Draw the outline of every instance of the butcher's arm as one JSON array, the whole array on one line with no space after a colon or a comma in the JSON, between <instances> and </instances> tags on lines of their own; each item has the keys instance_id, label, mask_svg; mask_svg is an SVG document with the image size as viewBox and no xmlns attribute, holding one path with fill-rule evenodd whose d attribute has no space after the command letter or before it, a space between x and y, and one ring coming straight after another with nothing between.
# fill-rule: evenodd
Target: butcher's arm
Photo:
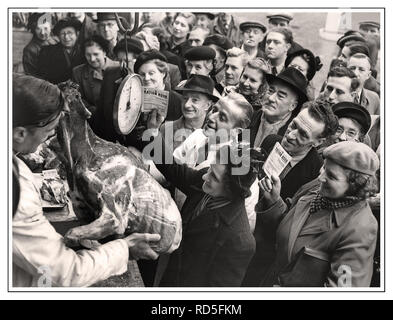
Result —
<instances>
[{"instance_id":1,"label":"butcher's arm","mask_svg":"<svg viewBox=\"0 0 393 320\"><path fill-rule=\"evenodd\" d=\"M110 276L122 274L127 271L127 264L129 256L128 246L126 241L122 239L113 241L103 245L94 250L83 250L76 252L71 249L67 248L63 242L62 236L56 232L45 217L43 215L34 217L34 219L24 219L13 221L13 263L27 272L35 278L39 277L42 270L46 270L46 277L50 276L52 286L77 287L89 286ZM31 284L35 286L39 284Z\"/></svg>"}]
</instances>

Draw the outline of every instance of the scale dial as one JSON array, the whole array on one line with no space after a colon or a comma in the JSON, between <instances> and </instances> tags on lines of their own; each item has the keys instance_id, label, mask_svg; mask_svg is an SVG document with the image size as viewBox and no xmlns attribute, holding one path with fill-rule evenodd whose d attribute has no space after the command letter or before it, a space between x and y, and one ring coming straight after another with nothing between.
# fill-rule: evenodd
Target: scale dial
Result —
<instances>
[{"instance_id":1,"label":"scale dial","mask_svg":"<svg viewBox=\"0 0 393 320\"><path fill-rule=\"evenodd\" d=\"M114 126L117 133L123 135L128 135L134 128L137 123L141 113L143 102L143 89L142 80L140 76L135 74L131 74L126 76L121 83L119 88L117 92L114 104L114 111L113 116Z\"/></svg>"}]
</instances>

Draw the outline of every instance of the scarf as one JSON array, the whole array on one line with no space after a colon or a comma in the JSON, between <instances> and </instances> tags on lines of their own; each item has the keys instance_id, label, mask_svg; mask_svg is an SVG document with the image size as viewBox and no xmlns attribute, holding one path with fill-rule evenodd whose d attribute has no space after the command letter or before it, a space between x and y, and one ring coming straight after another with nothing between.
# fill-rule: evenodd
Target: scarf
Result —
<instances>
[{"instance_id":1,"label":"scarf","mask_svg":"<svg viewBox=\"0 0 393 320\"><path fill-rule=\"evenodd\" d=\"M332 200L325 197L322 197L319 192L318 192L314 199L311 201L310 206L310 213L312 214L321 210L326 209L333 209L331 210L342 208L349 207L356 203L356 202L360 201L360 199L356 197L347 197L340 199L336 200Z\"/></svg>"}]
</instances>

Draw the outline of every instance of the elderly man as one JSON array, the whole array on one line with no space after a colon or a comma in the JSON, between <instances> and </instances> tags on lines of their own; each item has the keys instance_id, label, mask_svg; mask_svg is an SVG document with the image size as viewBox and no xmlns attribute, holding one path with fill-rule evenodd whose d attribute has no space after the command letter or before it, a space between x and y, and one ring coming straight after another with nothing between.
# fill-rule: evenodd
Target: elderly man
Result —
<instances>
[{"instance_id":1,"label":"elderly man","mask_svg":"<svg viewBox=\"0 0 393 320\"><path fill-rule=\"evenodd\" d=\"M266 56L269 60L272 66L272 74L276 75L282 71L285 67L285 62L288 52L292 45L293 41L293 37L291 31L285 28L274 28L269 31L266 36L266 43L265 52Z\"/></svg>"},{"instance_id":2,"label":"elderly man","mask_svg":"<svg viewBox=\"0 0 393 320\"><path fill-rule=\"evenodd\" d=\"M97 15L97 19L96 21L98 29L98 33L106 40L109 42L109 46L110 50L108 57L112 59L115 59L113 52L113 48L115 47L117 43L120 39L119 28L116 20L115 13L111 12L98 12Z\"/></svg>"},{"instance_id":3,"label":"elderly man","mask_svg":"<svg viewBox=\"0 0 393 320\"><path fill-rule=\"evenodd\" d=\"M307 81L303 74L293 67L289 67L277 76L267 74L266 77L270 87L267 93L265 102L261 109L254 113L250 128L250 137L252 146L259 147L267 136L271 134L276 134L283 135L292 119L299 111L303 103L308 100L306 91L307 85Z\"/></svg>"},{"instance_id":4,"label":"elderly man","mask_svg":"<svg viewBox=\"0 0 393 320\"><path fill-rule=\"evenodd\" d=\"M53 30L54 34L59 37L60 43L54 45L43 47L39 57L38 66L38 76L46 80L55 84L69 80L72 76L72 69L77 66L85 62L84 56L77 44L78 35L82 25L79 20L68 18L59 21L55 26Z\"/></svg>"},{"instance_id":5,"label":"elderly man","mask_svg":"<svg viewBox=\"0 0 393 320\"><path fill-rule=\"evenodd\" d=\"M226 51L234 47L234 45L229 39L224 36L220 35L213 35L206 38L203 45L208 46L214 50L216 54L214 61L214 68L215 70L212 76L216 83L216 88L221 94L223 89L219 84L223 81L225 73L225 62L227 57L226 55Z\"/></svg>"},{"instance_id":6,"label":"elderly man","mask_svg":"<svg viewBox=\"0 0 393 320\"><path fill-rule=\"evenodd\" d=\"M359 86L356 91L356 95L354 101L365 107L371 115L380 115L380 100L378 95L374 92L365 88L364 86L366 82L371 76L371 61L369 57L361 53L357 53L349 58L347 66L349 70L353 71L359 81Z\"/></svg>"},{"instance_id":7,"label":"elderly man","mask_svg":"<svg viewBox=\"0 0 393 320\"><path fill-rule=\"evenodd\" d=\"M241 48L249 54L251 60L257 57L264 57L264 52L258 47L264 38L264 35L267 29L264 25L258 22L251 22L249 21L241 23L239 27L242 32L243 43Z\"/></svg>"},{"instance_id":8,"label":"elderly man","mask_svg":"<svg viewBox=\"0 0 393 320\"><path fill-rule=\"evenodd\" d=\"M352 71L345 67L336 67L329 71L325 88L321 93L319 97L325 99L331 103L335 104L339 102L348 101L353 102L356 95L356 91L360 85L359 81L356 76Z\"/></svg>"},{"instance_id":9,"label":"elderly man","mask_svg":"<svg viewBox=\"0 0 393 320\"><path fill-rule=\"evenodd\" d=\"M267 137L261 147L268 152L272 150L276 142L280 142L283 148L292 158L291 162L287 166L280 175L281 185L280 195L284 200L292 197L299 189L303 185L317 178L322 165L322 160L318 153L316 148L333 136L336 131L338 125L337 118L332 111L330 104L322 100L305 103L305 108L293 119L283 137L276 135L271 135ZM262 232L261 217L257 216L255 236L257 245L256 253L249 267L247 274L243 283L244 286L258 286L262 278L267 271L274 259L274 248L269 243Z\"/></svg>"}]
</instances>

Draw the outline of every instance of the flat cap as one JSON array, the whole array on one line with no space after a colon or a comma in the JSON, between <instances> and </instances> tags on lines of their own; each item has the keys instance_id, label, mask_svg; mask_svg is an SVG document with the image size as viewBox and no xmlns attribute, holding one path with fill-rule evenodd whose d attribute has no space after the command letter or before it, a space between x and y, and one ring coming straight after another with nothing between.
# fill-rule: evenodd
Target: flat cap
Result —
<instances>
[{"instance_id":1,"label":"flat cap","mask_svg":"<svg viewBox=\"0 0 393 320\"><path fill-rule=\"evenodd\" d=\"M203 46L213 45L212 44L217 46L225 51L226 51L234 47L234 44L226 37L222 35L216 34L209 36L204 40Z\"/></svg>"},{"instance_id":2,"label":"flat cap","mask_svg":"<svg viewBox=\"0 0 393 320\"><path fill-rule=\"evenodd\" d=\"M157 50L153 49L151 50L145 51L140 54L136 60L135 64L134 65L134 72L137 73L138 73L140 67L145 63L151 60L158 59L158 60L162 60L163 62L167 62L167 58L161 53Z\"/></svg>"},{"instance_id":3,"label":"flat cap","mask_svg":"<svg viewBox=\"0 0 393 320\"><path fill-rule=\"evenodd\" d=\"M262 24L258 22L248 21L240 24L239 29L244 32L247 28L258 28L262 30L264 34L267 30L267 28Z\"/></svg>"},{"instance_id":4,"label":"flat cap","mask_svg":"<svg viewBox=\"0 0 393 320\"><path fill-rule=\"evenodd\" d=\"M360 26L366 26L375 27L379 29L380 29L380 24L379 22L371 21L362 21L364 22L360 22L359 25Z\"/></svg>"},{"instance_id":5,"label":"flat cap","mask_svg":"<svg viewBox=\"0 0 393 320\"><path fill-rule=\"evenodd\" d=\"M270 19L281 19L285 20L289 22L292 20L293 20L293 14L292 14L288 12L283 12L281 13L274 13L267 15L267 18Z\"/></svg>"},{"instance_id":6,"label":"flat cap","mask_svg":"<svg viewBox=\"0 0 393 320\"><path fill-rule=\"evenodd\" d=\"M371 126L371 117L367 109L360 105L355 103L349 102L340 102L332 106L332 110L338 118L347 118L356 120L362 127L364 134L368 132Z\"/></svg>"},{"instance_id":7,"label":"flat cap","mask_svg":"<svg viewBox=\"0 0 393 320\"><path fill-rule=\"evenodd\" d=\"M207 46L197 46L187 50L184 56L186 60L193 61L208 60L212 60L214 59L216 55L215 50Z\"/></svg>"},{"instance_id":8,"label":"flat cap","mask_svg":"<svg viewBox=\"0 0 393 320\"><path fill-rule=\"evenodd\" d=\"M369 147L364 143L349 141L344 141L332 145L326 148L323 153L325 159L330 159L336 163L348 169L369 175L374 175L379 168L379 160L377 154Z\"/></svg>"}]
</instances>

